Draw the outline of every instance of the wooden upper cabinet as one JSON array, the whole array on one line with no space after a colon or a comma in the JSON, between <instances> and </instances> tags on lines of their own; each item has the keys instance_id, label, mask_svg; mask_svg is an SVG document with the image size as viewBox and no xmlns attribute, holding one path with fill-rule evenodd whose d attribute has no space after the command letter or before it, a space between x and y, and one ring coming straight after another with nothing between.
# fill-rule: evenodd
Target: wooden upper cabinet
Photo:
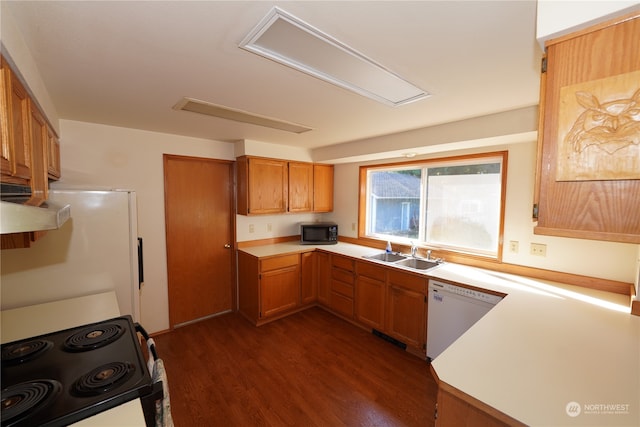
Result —
<instances>
[{"instance_id":1,"label":"wooden upper cabinet","mask_svg":"<svg viewBox=\"0 0 640 427\"><path fill-rule=\"evenodd\" d=\"M310 212L313 207L314 169L313 163L293 162L288 163L289 182L288 195L289 199L288 208L288 212Z\"/></svg>"},{"instance_id":2,"label":"wooden upper cabinet","mask_svg":"<svg viewBox=\"0 0 640 427\"><path fill-rule=\"evenodd\" d=\"M31 133L31 152L32 156L31 193L31 199L28 203L35 205L39 205L47 199L48 195L48 172L47 168L48 162L47 158L48 144L48 130L46 121L38 109L33 102L29 102L30 107L29 112L29 126Z\"/></svg>"},{"instance_id":3,"label":"wooden upper cabinet","mask_svg":"<svg viewBox=\"0 0 640 427\"><path fill-rule=\"evenodd\" d=\"M288 165L286 161L271 159L242 156L237 159L237 184L238 188L237 207L238 214L273 214L286 212L287 206L288 182Z\"/></svg>"},{"instance_id":4,"label":"wooden upper cabinet","mask_svg":"<svg viewBox=\"0 0 640 427\"><path fill-rule=\"evenodd\" d=\"M56 134L49 125L47 128L47 167L48 175L49 179L54 180L58 180L61 176L60 151L60 145L59 140Z\"/></svg>"},{"instance_id":5,"label":"wooden upper cabinet","mask_svg":"<svg viewBox=\"0 0 640 427\"><path fill-rule=\"evenodd\" d=\"M333 210L333 165L326 165L247 156L237 157L237 213L243 215L313 212L329 212Z\"/></svg>"},{"instance_id":6,"label":"wooden upper cabinet","mask_svg":"<svg viewBox=\"0 0 640 427\"><path fill-rule=\"evenodd\" d=\"M333 211L334 181L334 165L318 164L313 164L313 212L329 212Z\"/></svg>"},{"instance_id":7,"label":"wooden upper cabinet","mask_svg":"<svg viewBox=\"0 0 640 427\"><path fill-rule=\"evenodd\" d=\"M633 243L640 243L640 103L640 13L629 15L547 42L546 47L546 70L542 74L537 174L535 197L538 209L538 224L533 231L538 234Z\"/></svg>"},{"instance_id":8,"label":"wooden upper cabinet","mask_svg":"<svg viewBox=\"0 0 640 427\"><path fill-rule=\"evenodd\" d=\"M1 64L2 102L0 106L1 116L1 123L2 146L1 153L2 181L15 184L28 185L31 178L31 158L29 126L29 95L20 81L2 57Z\"/></svg>"}]
</instances>

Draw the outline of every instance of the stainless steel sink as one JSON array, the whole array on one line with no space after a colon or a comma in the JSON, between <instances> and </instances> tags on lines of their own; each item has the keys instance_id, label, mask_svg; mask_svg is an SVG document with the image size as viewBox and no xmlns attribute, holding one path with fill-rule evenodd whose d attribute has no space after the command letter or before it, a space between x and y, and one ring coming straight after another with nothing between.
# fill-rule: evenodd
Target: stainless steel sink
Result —
<instances>
[{"instance_id":1,"label":"stainless steel sink","mask_svg":"<svg viewBox=\"0 0 640 427\"><path fill-rule=\"evenodd\" d=\"M364 258L369 259L382 261L392 263L402 260L405 260L407 257L403 255L395 253L390 253L384 252L377 254L368 256L364 256Z\"/></svg>"},{"instance_id":2,"label":"stainless steel sink","mask_svg":"<svg viewBox=\"0 0 640 427\"><path fill-rule=\"evenodd\" d=\"M406 259L396 262L395 261L395 265L403 266L419 270L426 270L435 267L439 265L439 263L419 258L406 258Z\"/></svg>"}]
</instances>

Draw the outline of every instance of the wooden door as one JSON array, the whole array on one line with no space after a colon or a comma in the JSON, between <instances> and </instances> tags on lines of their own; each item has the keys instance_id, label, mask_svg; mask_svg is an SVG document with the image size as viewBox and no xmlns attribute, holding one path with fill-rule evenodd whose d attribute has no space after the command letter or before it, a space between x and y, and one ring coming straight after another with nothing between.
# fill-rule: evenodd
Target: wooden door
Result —
<instances>
[{"instance_id":1,"label":"wooden door","mask_svg":"<svg viewBox=\"0 0 640 427\"><path fill-rule=\"evenodd\" d=\"M228 161L170 155L164 154L165 211L169 306L169 315L171 327L231 310L235 305L234 279L235 263L234 251L233 172L233 163Z\"/></svg>"}]
</instances>

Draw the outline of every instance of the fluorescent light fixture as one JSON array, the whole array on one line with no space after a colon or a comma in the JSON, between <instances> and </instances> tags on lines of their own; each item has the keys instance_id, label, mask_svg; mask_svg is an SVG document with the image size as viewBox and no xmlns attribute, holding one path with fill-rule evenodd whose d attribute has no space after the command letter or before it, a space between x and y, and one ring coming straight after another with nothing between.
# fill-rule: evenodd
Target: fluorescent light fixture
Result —
<instances>
[{"instance_id":1,"label":"fluorescent light fixture","mask_svg":"<svg viewBox=\"0 0 640 427\"><path fill-rule=\"evenodd\" d=\"M181 110L193 112L224 119L256 125L299 134L312 130L312 128L302 125L273 118L250 113L244 111L191 98L185 97L172 107L176 110Z\"/></svg>"},{"instance_id":2,"label":"fluorescent light fixture","mask_svg":"<svg viewBox=\"0 0 640 427\"><path fill-rule=\"evenodd\" d=\"M398 106L429 97L430 94L412 84L348 46L297 18L275 7L263 19L245 38L239 46L244 49L331 83L388 105Z\"/></svg>"}]
</instances>

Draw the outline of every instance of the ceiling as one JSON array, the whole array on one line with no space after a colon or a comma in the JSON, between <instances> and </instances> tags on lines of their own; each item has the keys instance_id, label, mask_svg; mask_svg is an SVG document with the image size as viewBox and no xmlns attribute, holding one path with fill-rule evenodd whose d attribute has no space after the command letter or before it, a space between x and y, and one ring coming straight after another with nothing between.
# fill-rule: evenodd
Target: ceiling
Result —
<instances>
[{"instance_id":1,"label":"ceiling","mask_svg":"<svg viewBox=\"0 0 640 427\"><path fill-rule=\"evenodd\" d=\"M231 142L244 139L310 149L440 124L536 105L539 97L539 65L542 51L535 37L536 1L301 1L283 2L261 1L3 1L3 13L8 9L32 54L60 118ZM433 95L429 98L400 106L388 106L239 48L239 44L275 5L359 52ZM184 96L306 126L314 130L299 134L172 109Z\"/></svg>"}]
</instances>

